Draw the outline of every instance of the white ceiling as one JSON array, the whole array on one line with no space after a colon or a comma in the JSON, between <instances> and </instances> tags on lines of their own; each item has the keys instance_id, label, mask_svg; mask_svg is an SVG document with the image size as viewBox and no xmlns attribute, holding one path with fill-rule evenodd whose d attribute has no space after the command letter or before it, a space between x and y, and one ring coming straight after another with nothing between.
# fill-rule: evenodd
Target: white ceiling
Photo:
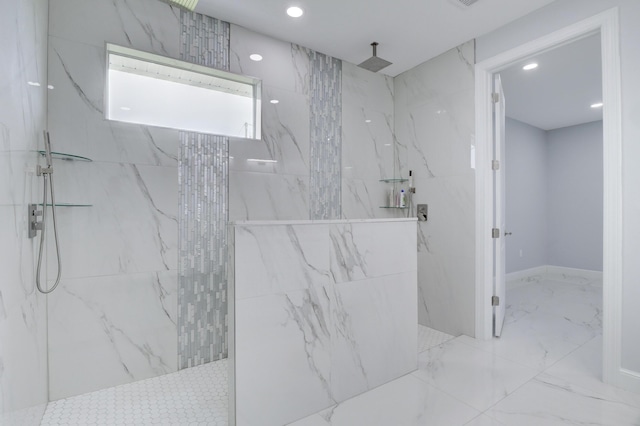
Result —
<instances>
[{"instance_id":1,"label":"white ceiling","mask_svg":"<svg viewBox=\"0 0 640 426\"><path fill-rule=\"evenodd\" d=\"M520 62L500 73L505 94L507 116L545 130L553 129L575 125L602 119L602 108L592 109L589 105L602 101L602 80L600 39L598 34L572 43ZM522 71L522 66L531 62L539 63L539 67L530 71Z\"/></svg>"},{"instance_id":2,"label":"white ceiling","mask_svg":"<svg viewBox=\"0 0 640 426\"><path fill-rule=\"evenodd\" d=\"M469 7L458 6L458 0L200 0L195 11L286 41L295 43L352 63L358 64L371 56L370 42L379 41L378 56L394 63L380 72L391 76L395 76L469 40L496 29L555 0L481 0ZM294 19L287 16L284 10L293 5L301 7L306 13L300 18Z\"/></svg>"}]
</instances>

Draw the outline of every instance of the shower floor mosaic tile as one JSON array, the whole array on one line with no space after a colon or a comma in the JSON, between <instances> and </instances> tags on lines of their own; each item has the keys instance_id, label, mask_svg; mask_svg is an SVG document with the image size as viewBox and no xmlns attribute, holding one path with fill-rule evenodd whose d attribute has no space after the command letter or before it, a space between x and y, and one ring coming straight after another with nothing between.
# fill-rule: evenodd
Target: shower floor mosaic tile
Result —
<instances>
[{"instance_id":1,"label":"shower floor mosaic tile","mask_svg":"<svg viewBox=\"0 0 640 426\"><path fill-rule=\"evenodd\" d=\"M227 425L228 398L227 383L227 359L136 382L52 402L47 407L41 426L71 426L158 425L196 425L219 426Z\"/></svg>"},{"instance_id":2,"label":"shower floor mosaic tile","mask_svg":"<svg viewBox=\"0 0 640 426\"><path fill-rule=\"evenodd\" d=\"M419 324L418 327L418 353L420 353L455 338L455 336L444 333L439 331Z\"/></svg>"}]
</instances>

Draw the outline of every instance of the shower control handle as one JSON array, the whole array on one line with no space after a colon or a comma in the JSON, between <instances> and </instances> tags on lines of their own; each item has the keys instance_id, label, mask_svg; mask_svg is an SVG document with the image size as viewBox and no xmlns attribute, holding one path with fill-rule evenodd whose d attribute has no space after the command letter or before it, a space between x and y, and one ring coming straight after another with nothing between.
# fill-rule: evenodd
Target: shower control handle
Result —
<instances>
[{"instance_id":1,"label":"shower control handle","mask_svg":"<svg viewBox=\"0 0 640 426\"><path fill-rule=\"evenodd\" d=\"M38 221L38 216L43 216L43 211L38 209L37 204L28 204L28 222L29 226L28 231L28 237L32 238L36 237L38 231L42 231L44 226L42 221Z\"/></svg>"}]
</instances>

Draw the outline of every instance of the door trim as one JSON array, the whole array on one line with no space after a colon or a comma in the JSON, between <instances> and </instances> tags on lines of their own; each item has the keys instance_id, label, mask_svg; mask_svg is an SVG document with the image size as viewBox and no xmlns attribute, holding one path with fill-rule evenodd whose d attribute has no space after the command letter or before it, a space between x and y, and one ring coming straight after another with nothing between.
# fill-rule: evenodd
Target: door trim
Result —
<instances>
[{"instance_id":1,"label":"door trim","mask_svg":"<svg viewBox=\"0 0 640 426\"><path fill-rule=\"evenodd\" d=\"M621 367L622 285L622 156L620 59L619 36L619 11L616 7L480 62L475 67L476 159L476 317L476 338L486 340L492 337L492 311L490 303L492 292L492 244L491 233L493 213L492 207L491 146L493 139L491 94L493 74L505 69L520 60L597 33L601 34L603 86L603 164L604 171L603 258L603 377L605 382L630 389L639 389L640 377L631 375Z\"/></svg>"}]
</instances>

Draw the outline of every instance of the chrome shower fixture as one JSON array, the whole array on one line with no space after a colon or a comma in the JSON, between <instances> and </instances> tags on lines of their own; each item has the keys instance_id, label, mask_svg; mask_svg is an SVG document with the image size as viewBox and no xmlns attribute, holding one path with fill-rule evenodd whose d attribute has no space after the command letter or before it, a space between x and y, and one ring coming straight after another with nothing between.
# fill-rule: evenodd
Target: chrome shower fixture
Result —
<instances>
[{"instance_id":1,"label":"chrome shower fixture","mask_svg":"<svg viewBox=\"0 0 640 426\"><path fill-rule=\"evenodd\" d=\"M180 7L193 12L199 0L161 0L166 3Z\"/></svg>"},{"instance_id":2,"label":"chrome shower fixture","mask_svg":"<svg viewBox=\"0 0 640 426\"><path fill-rule=\"evenodd\" d=\"M378 43L374 41L371 45L373 49L373 56L359 64L358 66L373 72L377 72L386 67L392 64L392 63L381 58L377 56L377 49Z\"/></svg>"},{"instance_id":3,"label":"chrome shower fixture","mask_svg":"<svg viewBox=\"0 0 640 426\"><path fill-rule=\"evenodd\" d=\"M38 255L36 274L36 286L39 291L44 294L48 294L55 290L60 282L61 276L61 262L57 226L53 177L52 154L49 133L44 130L44 139L46 167L37 166L37 175L43 177L43 193L42 210L38 210L37 204L28 204L29 226L29 237L34 238L39 230L41 234ZM55 282L50 289L43 289L40 278L41 274L47 217L47 207L51 207L53 230L57 261L57 274ZM51 204L48 204L48 192L51 196ZM38 216L42 216L42 220L38 222Z\"/></svg>"}]
</instances>

